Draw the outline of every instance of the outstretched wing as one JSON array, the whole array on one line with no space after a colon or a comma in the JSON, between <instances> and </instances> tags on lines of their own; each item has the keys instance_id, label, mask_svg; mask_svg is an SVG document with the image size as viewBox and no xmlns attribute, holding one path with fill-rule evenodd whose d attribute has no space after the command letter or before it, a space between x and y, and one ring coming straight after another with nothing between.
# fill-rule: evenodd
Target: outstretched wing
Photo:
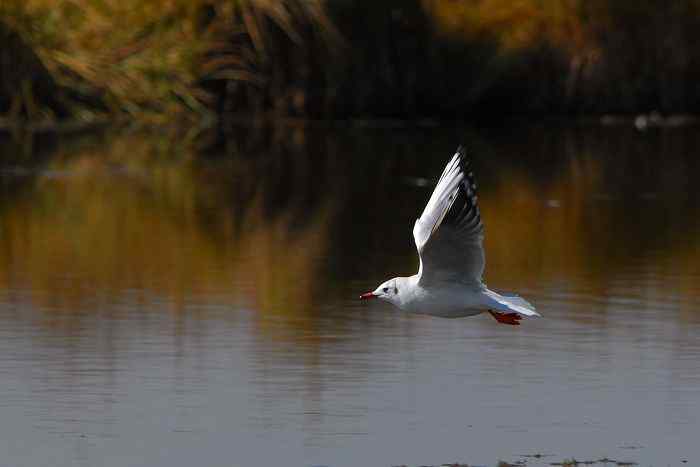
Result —
<instances>
[{"instance_id":1,"label":"outstretched wing","mask_svg":"<svg viewBox=\"0 0 700 467\"><path fill-rule=\"evenodd\" d=\"M420 259L420 283L443 282L481 283L485 260L482 243L483 239L483 229L476 197L476 184L470 161L467 157L464 149L461 145L445 168L421 216L415 223L413 232Z\"/></svg>"}]
</instances>

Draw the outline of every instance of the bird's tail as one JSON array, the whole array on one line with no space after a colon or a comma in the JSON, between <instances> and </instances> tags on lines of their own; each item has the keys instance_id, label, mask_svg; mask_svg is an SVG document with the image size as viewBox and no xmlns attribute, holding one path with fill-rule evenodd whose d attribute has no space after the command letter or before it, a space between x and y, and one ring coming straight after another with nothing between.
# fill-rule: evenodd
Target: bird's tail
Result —
<instances>
[{"instance_id":1,"label":"bird's tail","mask_svg":"<svg viewBox=\"0 0 700 467\"><path fill-rule=\"evenodd\" d=\"M519 315L527 317L535 317L542 316L536 311L534 306L519 296L514 294L500 294L487 289L484 293L485 306L494 311L500 313L516 313Z\"/></svg>"}]
</instances>

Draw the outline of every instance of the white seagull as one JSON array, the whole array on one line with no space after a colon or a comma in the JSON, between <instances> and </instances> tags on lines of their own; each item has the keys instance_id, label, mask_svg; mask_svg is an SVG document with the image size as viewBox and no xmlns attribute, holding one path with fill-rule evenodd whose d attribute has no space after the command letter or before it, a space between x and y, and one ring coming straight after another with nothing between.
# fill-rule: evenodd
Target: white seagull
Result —
<instances>
[{"instance_id":1,"label":"white seagull","mask_svg":"<svg viewBox=\"0 0 700 467\"><path fill-rule=\"evenodd\" d=\"M488 289L482 281L485 259L483 247L483 228L477 203L476 182L464 149L461 145L444 170L420 218L414 223L413 234L420 260L420 266L417 274L409 277L396 277L381 284L376 290L361 295L361 299L383 299L405 311L449 318L472 316L488 311L500 324L519 325L522 318L540 316L532 305L517 295L509 294L500 294Z\"/></svg>"}]
</instances>

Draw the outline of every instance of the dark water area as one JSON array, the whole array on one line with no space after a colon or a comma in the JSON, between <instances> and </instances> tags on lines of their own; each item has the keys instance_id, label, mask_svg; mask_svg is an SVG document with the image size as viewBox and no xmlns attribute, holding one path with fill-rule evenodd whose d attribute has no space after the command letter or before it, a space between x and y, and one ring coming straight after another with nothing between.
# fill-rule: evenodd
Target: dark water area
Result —
<instances>
[{"instance_id":1,"label":"dark water area","mask_svg":"<svg viewBox=\"0 0 700 467\"><path fill-rule=\"evenodd\" d=\"M494 129L433 128L235 129L226 138L180 133L138 132L0 141L0 462L14 466L333 466L431 465L454 461L494 466L500 460L538 466L573 458L583 460L607 458L650 466L700 465L697 435L700 430L700 179L700 128L652 129L530 126ZM446 160L460 141L473 151L486 236L486 283L495 290L518 291L544 315L519 327L501 326L488 316L452 320L404 314L381 304L360 302L356 297L390 276L414 274L418 264L410 230Z\"/></svg>"}]
</instances>

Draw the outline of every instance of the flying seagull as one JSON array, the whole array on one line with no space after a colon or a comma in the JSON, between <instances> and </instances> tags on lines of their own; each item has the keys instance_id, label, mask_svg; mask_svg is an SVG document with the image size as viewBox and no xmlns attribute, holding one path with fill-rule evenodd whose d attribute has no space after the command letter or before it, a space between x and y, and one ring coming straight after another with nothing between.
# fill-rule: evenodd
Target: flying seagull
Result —
<instances>
[{"instance_id":1,"label":"flying seagull","mask_svg":"<svg viewBox=\"0 0 700 467\"><path fill-rule=\"evenodd\" d=\"M522 317L540 316L532 305L517 295L497 293L488 289L482 281L485 259L483 247L483 227L477 202L475 178L464 148L460 146L445 168L420 218L416 220L413 230L413 234L420 260L419 273L409 277L396 277L381 284L376 290L361 295L361 299L383 299L405 311L449 318L472 316L488 311L500 324L519 325Z\"/></svg>"}]
</instances>

